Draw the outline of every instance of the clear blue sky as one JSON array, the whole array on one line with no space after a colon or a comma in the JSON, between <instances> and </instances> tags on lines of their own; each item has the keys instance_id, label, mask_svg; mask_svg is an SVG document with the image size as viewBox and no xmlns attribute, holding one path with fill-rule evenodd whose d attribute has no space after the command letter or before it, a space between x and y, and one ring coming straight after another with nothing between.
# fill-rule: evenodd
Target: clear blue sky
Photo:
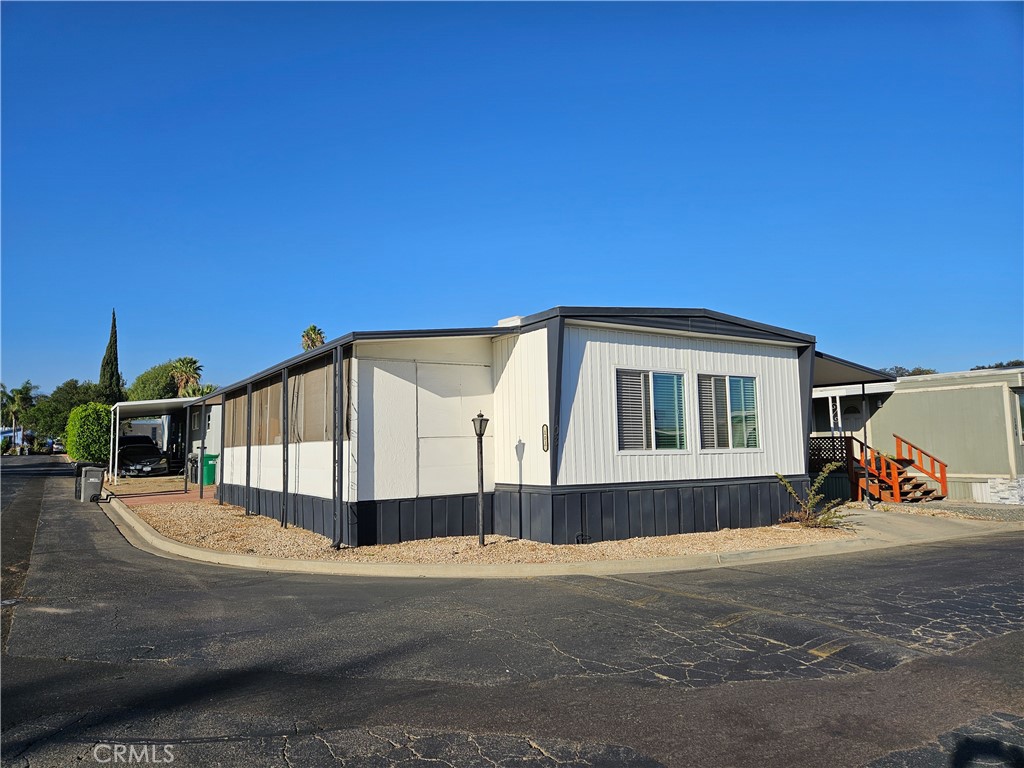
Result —
<instances>
[{"instance_id":1,"label":"clear blue sky","mask_svg":"<svg viewBox=\"0 0 1024 768\"><path fill-rule=\"evenodd\" d=\"M2 7L2 377L10 387L29 377L46 391L70 377L97 379L113 306L118 312L121 369L128 381L153 364L185 354L200 358L209 382L227 384L299 352L300 331L315 322L332 338L352 330L491 325L500 318L566 304L705 307L817 335L819 349L873 366L924 365L947 371L1024 355L1024 194L1022 190L1022 5L1017 3L649 4L4 3Z\"/></svg>"}]
</instances>

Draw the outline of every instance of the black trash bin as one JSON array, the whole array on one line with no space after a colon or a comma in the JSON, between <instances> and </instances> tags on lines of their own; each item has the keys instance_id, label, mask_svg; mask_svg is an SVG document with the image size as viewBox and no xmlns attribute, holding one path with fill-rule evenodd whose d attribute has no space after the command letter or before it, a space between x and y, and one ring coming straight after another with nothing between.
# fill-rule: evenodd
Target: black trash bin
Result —
<instances>
[{"instance_id":1,"label":"black trash bin","mask_svg":"<svg viewBox=\"0 0 1024 768\"><path fill-rule=\"evenodd\" d=\"M81 494L79 498L80 502L97 502L101 500L103 489L103 479L105 470L100 467L87 467L83 469L81 481Z\"/></svg>"},{"instance_id":2,"label":"black trash bin","mask_svg":"<svg viewBox=\"0 0 1024 768\"><path fill-rule=\"evenodd\" d=\"M99 468L106 469L108 464L97 462L75 462L75 500L82 500L82 479L83 471L87 468Z\"/></svg>"}]
</instances>

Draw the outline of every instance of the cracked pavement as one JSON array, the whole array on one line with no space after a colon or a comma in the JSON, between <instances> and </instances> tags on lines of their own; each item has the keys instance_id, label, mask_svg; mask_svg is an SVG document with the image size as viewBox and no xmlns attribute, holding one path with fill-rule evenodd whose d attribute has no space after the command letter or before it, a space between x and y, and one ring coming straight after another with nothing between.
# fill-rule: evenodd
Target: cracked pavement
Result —
<instances>
[{"instance_id":1,"label":"cracked pavement","mask_svg":"<svg viewBox=\"0 0 1024 768\"><path fill-rule=\"evenodd\" d=\"M1024 648L1024 534L1014 532L864 553L682 573L603 577L555 577L506 581L348 578L262 573L157 557L131 548L96 505L72 502L72 479L34 467L31 473L4 459L4 516L40 514L3 661L3 765L65 765L77 759L90 763L97 743L173 745L177 764L286 766L495 765L865 765L932 744L944 755L956 747L939 737L980 718L1023 715L1021 658Z\"/></svg>"}]
</instances>

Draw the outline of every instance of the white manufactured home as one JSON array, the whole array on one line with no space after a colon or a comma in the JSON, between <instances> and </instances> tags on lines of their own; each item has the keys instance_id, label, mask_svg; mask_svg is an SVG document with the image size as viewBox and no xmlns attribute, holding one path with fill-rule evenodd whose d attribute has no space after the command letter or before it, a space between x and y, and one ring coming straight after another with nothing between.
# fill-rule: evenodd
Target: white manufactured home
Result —
<instances>
[{"instance_id":1,"label":"white manufactured home","mask_svg":"<svg viewBox=\"0 0 1024 768\"><path fill-rule=\"evenodd\" d=\"M484 443L485 531L559 544L772 524L791 507L774 473L781 473L798 486L806 486L812 386L884 380L883 374L815 352L814 337L702 309L559 307L534 315L502 321L495 327L352 333L193 402L192 407L224 407L219 486L219 500L322 533L341 544L354 545L476 533L477 469L473 417L480 411L490 419Z\"/></svg>"}]
</instances>

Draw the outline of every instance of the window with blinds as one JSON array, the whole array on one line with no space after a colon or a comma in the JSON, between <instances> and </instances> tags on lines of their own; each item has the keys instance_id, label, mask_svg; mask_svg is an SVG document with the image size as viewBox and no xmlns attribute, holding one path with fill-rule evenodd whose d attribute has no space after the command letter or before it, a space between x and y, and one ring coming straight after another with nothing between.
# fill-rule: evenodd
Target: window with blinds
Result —
<instances>
[{"instance_id":1,"label":"window with blinds","mask_svg":"<svg viewBox=\"0 0 1024 768\"><path fill-rule=\"evenodd\" d=\"M700 425L700 445L702 449L759 448L759 434L757 418L756 381L755 377L698 375L698 405Z\"/></svg>"},{"instance_id":2,"label":"window with blinds","mask_svg":"<svg viewBox=\"0 0 1024 768\"><path fill-rule=\"evenodd\" d=\"M618 427L618 450L680 450L686 448L684 377L679 374L620 369L616 371L616 396Z\"/></svg>"}]
</instances>

